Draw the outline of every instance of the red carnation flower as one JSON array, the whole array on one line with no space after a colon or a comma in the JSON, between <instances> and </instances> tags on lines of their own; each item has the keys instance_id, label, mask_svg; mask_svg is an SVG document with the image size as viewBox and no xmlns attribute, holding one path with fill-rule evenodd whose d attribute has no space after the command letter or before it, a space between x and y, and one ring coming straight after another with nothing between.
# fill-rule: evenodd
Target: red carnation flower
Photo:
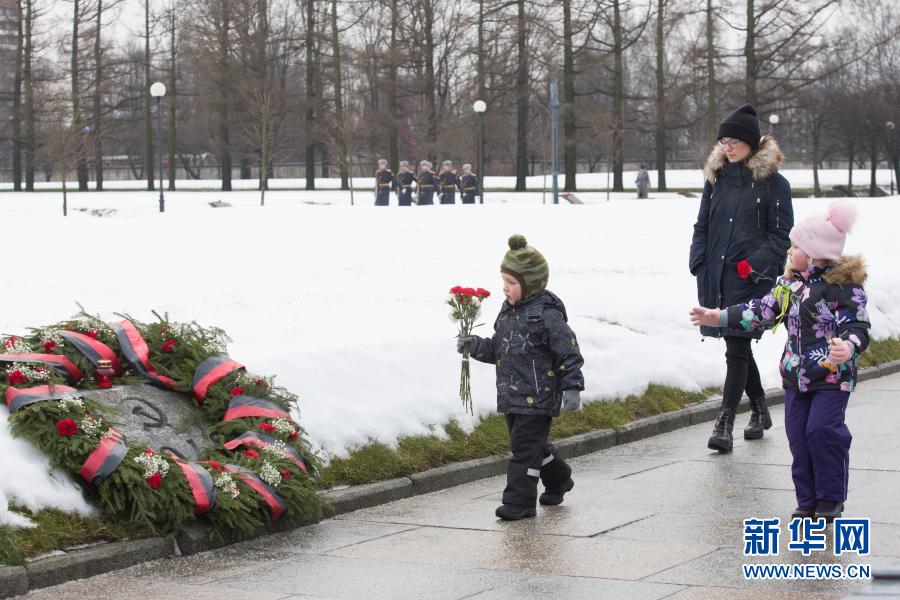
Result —
<instances>
[{"instance_id":1,"label":"red carnation flower","mask_svg":"<svg viewBox=\"0 0 900 600\"><path fill-rule=\"evenodd\" d=\"M153 453L152 449L148 448L147 447L143 453L149 456L153 456L154 453Z\"/></svg>"},{"instance_id":2,"label":"red carnation flower","mask_svg":"<svg viewBox=\"0 0 900 600\"><path fill-rule=\"evenodd\" d=\"M159 488L162 482L162 477L160 473L156 472L147 478L147 482L152 489L156 489Z\"/></svg>"},{"instance_id":3,"label":"red carnation flower","mask_svg":"<svg viewBox=\"0 0 900 600\"><path fill-rule=\"evenodd\" d=\"M467 288L463 288L461 291L462 294L468 296L473 296L476 294L476 290L474 288L468 287Z\"/></svg>"},{"instance_id":4,"label":"red carnation flower","mask_svg":"<svg viewBox=\"0 0 900 600\"><path fill-rule=\"evenodd\" d=\"M744 279L748 278L751 274L753 270L751 265L747 260L743 260L737 263L737 271L740 277Z\"/></svg>"},{"instance_id":5,"label":"red carnation flower","mask_svg":"<svg viewBox=\"0 0 900 600\"><path fill-rule=\"evenodd\" d=\"M259 458L259 454L256 450L252 449L250 449L243 451L244 455L255 460Z\"/></svg>"},{"instance_id":6,"label":"red carnation flower","mask_svg":"<svg viewBox=\"0 0 900 600\"><path fill-rule=\"evenodd\" d=\"M14 336L9 338L4 342L4 345L6 349L10 349L19 339L19 338Z\"/></svg>"},{"instance_id":7,"label":"red carnation flower","mask_svg":"<svg viewBox=\"0 0 900 600\"><path fill-rule=\"evenodd\" d=\"M85 333L86 336L91 338L97 340L99 336L97 332L93 330L90 330Z\"/></svg>"},{"instance_id":8,"label":"red carnation flower","mask_svg":"<svg viewBox=\"0 0 900 600\"><path fill-rule=\"evenodd\" d=\"M481 299L487 298L491 295L489 291L483 288L478 288L476 291L476 295Z\"/></svg>"},{"instance_id":9,"label":"red carnation flower","mask_svg":"<svg viewBox=\"0 0 900 600\"><path fill-rule=\"evenodd\" d=\"M57 347L57 343L51 340L52 341L48 341L43 344L43 349L47 352L51 352Z\"/></svg>"},{"instance_id":10,"label":"red carnation flower","mask_svg":"<svg viewBox=\"0 0 900 600\"><path fill-rule=\"evenodd\" d=\"M290 478L291 477L291 473L288 471L282 471L280 474L282 480L286 480Z\"/></svg>"},{"instance_id":11,"label":"red carnation flower","mask_svg":"<svg viewBox=\"0 0 900 600\"><path fill-rule=\"evenodd\" d=\"M175 347L178 343L172 339L167 339L162 345L162 351L168 353L173 352Z\"/></svg>"},{"instance_id":12,"label":"red carnation flower","mask_svg":"<svg viewBox=\"0 0 900 600\"><path fill-rule=\"evenodd\" d=\"M460 293L462 289L462 287L457 285L450 289L450 294L454 294L455 295Z\"/></svg>"},{"instance_id":13,"label":"red carnation flower","mask_svg":"<svg viewBox=\"0 0 900 600\"><path fill-rule=\"evenodd\" d=\"M233 388L232 388L230 392L230 393L232 397L237 396L243 394L245 390L242 386L237 386Z\"/></svg>"},{"instance_id":14,"label":"red carnation flower","mask_svg":"<svg viewBox=\"0 0 900 600\"><path fill-rule=\"evenodd\" d=\"M258 427L262 431L268 432L271 433L275 431L275 427L272 424L268 423L260 423Z\"/></svg>"},{"instance_id":15,"label":"red carnation flower","mask_svg":"<svg viewBox=\"0 0 900 600\"><path fill-rule=\"evenodd\" d=\"M216 461L212 460L209 461L209 466L217 472L222 473L223 469Z\"/></svg>"},{"instance_id":16,"label":"red carnation flower","mask_svg":"<svg viewBox=\"0 0 900 600\"><path fill-rule=\"evenodd\" d=\"M19 370L15 370L8 374L7 378L8 384L13 386L27 383L28 381L27 377Z\"/></svg>"},{"instance_id":17,"label":"red carnation flower","mask_svg":"<svg viewBox=\"0 0 900 600\"><path fill-rule=\"evenodd\" d=\"M289 436L290 441L291 440L297 440L298 438L298 431L294 430L294 432L293 430Z\"/></svg>"},{"instance_id":18,"label":"red carnation flower","mask_svg":"<svg viewBox=\"0 0 900 600\"><path fill-rule=\"evenodd\" d=\"M66 418L68 419L59 420L56 425L57 433L62 436L69 437L73 436L77 431L77 425L75 421L70 418Z\"/></svg>"}]
</instances>

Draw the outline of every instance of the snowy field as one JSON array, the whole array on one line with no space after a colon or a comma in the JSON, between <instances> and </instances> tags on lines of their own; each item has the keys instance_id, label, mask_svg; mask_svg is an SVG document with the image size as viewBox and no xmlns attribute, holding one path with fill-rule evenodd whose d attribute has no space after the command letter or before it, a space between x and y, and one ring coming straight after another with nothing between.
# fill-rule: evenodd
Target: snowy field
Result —
<instances>
[{"instance_id":1,"label":"snowy field","mask_svg":"<svg viewBox=\"0 0 900 600\"><path fill-rule=\"evenodd\" d=\"M701 169L666 170L667 187L678 189L703 189L703 175ZM578 189L605 190L611 185L612 179L606 172L598 173L581 173L577 175ZM812 189L814 184L812 169L786 169L781 171L795 188ZM848 172L844 169L824 169L819 171L820 184L825 190L835 185L846 185ZM176 188L180 190L215 190L221 186L220 180L193 180L176 180ZM516 177L487 176L484 182L485 189L514 189ZM146 190L145 180L109 180L105 184L108 189L127 190ZM305 179L270 179L270 189L305 189ZM358 197L366 198L371 195L372 177L354 177L352 183ZM527 177L526 185L529 190L551 189L552 184L550 175ZM854 169L854 188L869 186L870 172L865 169ZM258 188L258 179L233 179L234 190L254 190ZM316 189L321 190L335 190L341 188L339 179L316 179ZM879 169L876 173L877 184L890 190L891 174L890 169ZM637 171L625 171L622 176L626 189L633 189ZM60 182L35 182L36 189L60 189ZM12 183L0 183L0 191L12 191ZM658 176L656 171L650 170L652 186L657 184ZM565 176L560 174L559 181L560 189L565 185ZM349 204L349 194L340 198Z\"/></svg>"},{"instance_id":2,"label":"snowy field","mask_svg":"<svg viewBox=\"0 0 900 600\"><path fill-rule=\"evenodd\" d=\"M0 333L21 333L26 327L64 319L77 311L76 302L111 320L119 310L149 320L153 309L168 312L173 319L221 326L232 336L231 355L258 373L277 374L279 382L301 396L301 422L326 455L371 438L391 442L400 434L420 433L453 417L471 426L457 399L459 362L444 300L451 285L485 286L495 295L486 302L483 333L487 333L502 302L499 267L510 233L521 232L547 257L551 269L550 288L564 299L586 360L586 401L602 401L640 392L651 382L691 389L723 384L725 347L717 340L703 341L686 316L696 299L694 280L687 271L688 249L699 200L669 195L639 202L627 194L585 193L586 205L542 205L540 192L488 194L486 205L377 209L366 194L363 205L349 207L345 192L269 192L266 207L258 207L258 194L249 191L226 194L211 192L167 193L167 213L158 214L156 192L70 194L70 217L62 218L60 193L0 194L0 211L7 250L6 285ZM900 335L900 269L893 246L900 217L900 197L856 199L861 213L856 233L849 238L848 252L865 254L869 265L870 310L876 339ZM84 507L75 489L48 477L45 459L24 442L9 438L5 407L0 412L0 523L8 496L31 506ZM486 413L495 406L492 367L473 363L473 392L477 412ZM784 329L756 346L766 386L775 386ZM825 209L828 199L796 199L797 219ZM235 206L212 209L207 203L222 198ZM93 209L116 209L102 219L90 214Z\"/></svg>"}]
</instances>

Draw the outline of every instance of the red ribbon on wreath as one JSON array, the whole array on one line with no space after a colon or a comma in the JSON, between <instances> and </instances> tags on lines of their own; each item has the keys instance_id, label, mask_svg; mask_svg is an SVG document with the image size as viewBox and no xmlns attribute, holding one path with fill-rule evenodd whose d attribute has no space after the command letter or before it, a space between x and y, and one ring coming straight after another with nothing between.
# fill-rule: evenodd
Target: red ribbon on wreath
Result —
<instances>
[{"instance_id":1,"label":"red ribbon on wreath","mask_svg":"<svg viewBox=\"0 0 900 600\"><path fill-rule=\"evenodd\" d=\"M99 360L109 360L117 376L121 376L122 372L119 360L115 353L105 344L96 339L78 332L70 331L63 331L59 334L80 352L96 367Z\"/></svg>"},{"instance_id":2,"label":"red ribbon on wreath","mask_svg":"<svg viewBox=\"0 0 900 600\"><path fill-rule=\"evenodd\" d=\"M230 400L228 408L222 419L223 422L250 417L291 419L289 414L281 408L273 403L267 401L256 397L239 395L234 397Z\"/></svg>"},{"instance_id":3,"label":"red ribbon on wreath","mask_svg":"<svg viewBox=\"0 0 900 600\"><path fill-rule=\"evenodd\" d=\"M30 353L14 354L5 353L0 355L0 362L16 362L32 364L37 363L45 363L52 367L55 371L66 379L68 383L74 385L83 378L83 374L79 368L66 357L62 355Z\"/></svg>"},{"instance_id":4,"label":"red ribbon on wreath","mask_svg":"<svg viewBox=\"0 0 900 600\"><path fill-rule=\"evenodd\" d=\"M250 470L239 466L229 464L224 466L224 470L235 475L244 483L259 494L266 503L271 512L273 522L288 511L288 507L284 499L279 496L273 487L266 483Z\"/></svg>"},{"instance_id":5,"label":"red ribbon on wreath","mask_svg":"<svg viewBox=\"0 0 900 600\"><path fill-rule=\"evenodd\" d=\"M247 432L223 445L224 448L232 451L241 446L256 447L261 449L279 441L270 436L253 432ZM308 473L307 468L301 456L297 450L289 445L285 444L284 457L289 460L295 463L304 473Z\"/></svg>"},{"instance_id":6,"label":"red ribbon on wreath","mask_svg":"<svg viewBox=\"0 0 900 600\"><path fill-rule=\"evenodd\" d=\"M11 386L7 388L5 396L11 414L23 407L37 402L62 399L65 395L77 393L76 389L62 385L43 385L29 388L18 389Z\"/></svg>"},{"instance_id":7,"label":"red ribbon on wreath","mask_svg":"<svg viewBox=\"0 0 900 600\"><path fill-rule=\"evenodd\" d=\"M159 374L155 370L149 359L149 348L142 336L131 322L126 319L118 323L112 325L124 357L132 369L151 384L166 389L173 389L175 384L174 380Z\"/></svg>"},{"instance_id":8,"label":"red ribbon on wreath","mask_svg":"<svg viewBox=\"0 0 900 600\"><path fill-rule=\"evenodd\" d=\"M224 355L219 355L210 357L203 361L197 368L194 375L192 387L195 397L200 404L206 397L209 388L228 374L236 370L243 369L243 365Z\"/></svg>"},{"instance_id":9,"label":"red ribbon on wreath","mask_svg":"<svg viewBox=\"0 0 900 600\"><path fill-rule=\"evenodd\" d=\"M123 434L114 428L109 428L108 432L101 440L97 448L86 459L80 471L81 477L94 485L99 485L115 471L124 459L128 451L128 447L125 443Z\"/></svg>"},{"instance_id":10,"label":"red ribbon on wreath","mask_svg":"<svg viewBox=\"0 0 900 600\"><path fill-rule=\"evenodd\" d=\"M195 509L194 513L196 517L200 517L214 508L217 502L216 488L212 477L207 470L195 463L187 462L179 458L173 454L169 452L170 457L180 468L187 480L195 501Z\"/></svg>"}]
</instances>

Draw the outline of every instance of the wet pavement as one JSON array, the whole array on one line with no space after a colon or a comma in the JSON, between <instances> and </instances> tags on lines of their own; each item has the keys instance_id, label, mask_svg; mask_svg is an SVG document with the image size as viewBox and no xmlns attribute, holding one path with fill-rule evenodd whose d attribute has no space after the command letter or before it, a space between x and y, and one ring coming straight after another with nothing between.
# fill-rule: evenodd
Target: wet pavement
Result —
<instances>
[{"instance_id":1,"label":"wet pavement","mask_svg":"<svg viewBox=\"0 0 900 600\"><path fill-rule=\"evenodd\" d=\"M900 422L900 374L863 383L851 399L847 420L852 433L850 490L845 516L871 518L871 556L833 555L830 534L828 550L807 556L787 550L787 526L782 531L779 557L743 557L743 519L781 517L784 522L795 505L781 406L773 409L774 426L761 441L736 440L733 454L719 455L704 448L712 424L700 425L573 459L576 487L560 507L540 507L536 519L513 523L500 522L492 514L501 497L503 478L494 478L345 515L317 525L194 556L161 560L104 575L32 592L28 598L255 599L423 599L446 600L559 599L573 600L602 598L696 600L765 598L773 600L842 598L863 588L861 583L846 581L752 581L744 578L741 564L801 563L879 566L900 563L900 445L894 432ZM738 434L747 418L739 415Z\"/></svg>"}]
</instances>

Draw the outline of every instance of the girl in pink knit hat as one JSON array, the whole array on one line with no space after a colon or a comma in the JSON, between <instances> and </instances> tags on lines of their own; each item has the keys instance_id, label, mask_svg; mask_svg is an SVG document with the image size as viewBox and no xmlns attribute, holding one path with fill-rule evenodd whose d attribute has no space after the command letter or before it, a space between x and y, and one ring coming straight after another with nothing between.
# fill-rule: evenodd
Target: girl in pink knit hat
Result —
<instances>
[{"instance_id":1,"label":"girl in pink knit hat","mask_svg":"<svg viewBox=\"0 0 900 600\"><path fill-rule=\"evenodd\" d=\"M826 214L811 217L795 225L790 233L792 245L786 270L770 293L763 298L723 309L694 308L690 315L693 324L740 330L774 329L786 320L788 336L780 366L785 392L785 427L793 457L792 472L798 505L791 518L823 517L828 520L841 516L847 495L851 436L844 419L849 396L856 383L858 356L867 348L869 323L864 287L866 268L860 256L844 256L843 248L856 216L855 208L847 201L838 201L830 205Z\"/></svg>"}]
</instances>

